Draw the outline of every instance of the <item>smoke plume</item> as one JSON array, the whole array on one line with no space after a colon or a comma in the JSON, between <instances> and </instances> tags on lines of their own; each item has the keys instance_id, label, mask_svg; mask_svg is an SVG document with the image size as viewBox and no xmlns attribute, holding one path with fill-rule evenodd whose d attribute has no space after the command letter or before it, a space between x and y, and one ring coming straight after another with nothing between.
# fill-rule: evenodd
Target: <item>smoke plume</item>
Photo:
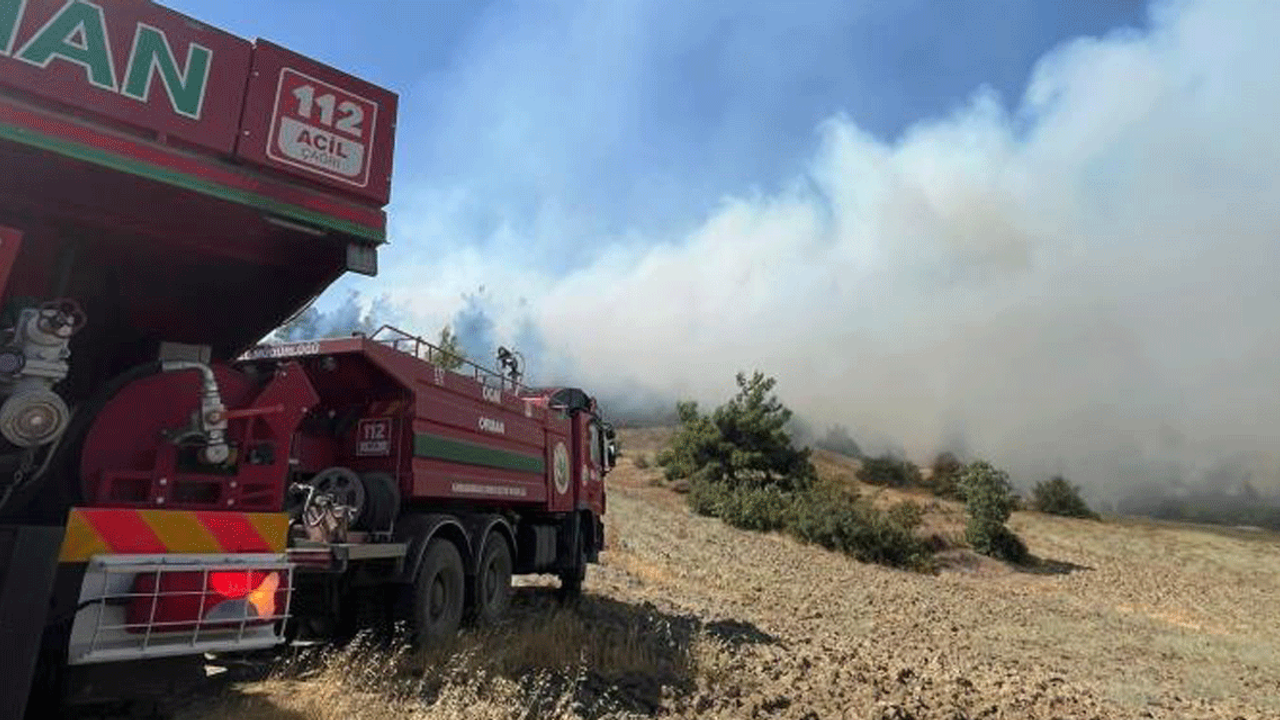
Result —
<instances>
[{"instance_id":1,"label":"smoke plume","mask_svg":"<svg viewBox=\"0 0 1280 720\"><path fill-rule=\"evenodd\" d=\"M804 172L773 193L728 199L685 235L605 246L591 265L548 280L496 269L526 296L548 370L608 397L687 397L718 404L732 392L735 370L757 368L777 377L781 399L816 426L845 425L866 451L898 444L918 460L958 442L1025 477L1061 471L1096 494L1111 495L1154 469L1192 475L1231 460L1254 468L1254 485L1275 485L1279 465L1272 449L1280 435L1280 78L1280 4L1265 0L1203 1L1154 4L1149 29L1073 41L1041 58L1021 99L1011 104L982 88L951 115L918 123L893 142L878 141L845 115L826 119Z\"/></svg>"}]
</instances>

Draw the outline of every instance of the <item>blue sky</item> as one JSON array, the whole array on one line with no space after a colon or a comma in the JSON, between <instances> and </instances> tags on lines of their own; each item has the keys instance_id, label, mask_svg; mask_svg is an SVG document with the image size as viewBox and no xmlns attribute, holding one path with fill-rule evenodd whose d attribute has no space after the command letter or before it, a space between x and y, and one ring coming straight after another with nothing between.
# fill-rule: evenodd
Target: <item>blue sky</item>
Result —
<instances>
[{"instance_id":1,"label":"blue sky","mask_svg":"<svg viewBox=\"0 0 1280 720\"><path fill-rule=\"evenodd\" d=\"M225 0L171 0L173 8L246 37L263 37L394 89L402 96L393 213L430 213L436 224L401 224L384 259L388 265L462 245L506 253L503 227L539 251L521 259L560 271L592 260L601 238L628 233L659 235L700 222L726 194L768 190L797 171L816 143L819 122L841 112L874 136L890 140L915 121L948 113L984 85L1013 100L1020 95L1037 58L1065 39L1144 24L1145 8L1138 0L1088 0L1081 2L886 0L859 2L832 0L713 2L598 0L594 2L423 0L229 2Z\"/></svg>"}]
</instances>

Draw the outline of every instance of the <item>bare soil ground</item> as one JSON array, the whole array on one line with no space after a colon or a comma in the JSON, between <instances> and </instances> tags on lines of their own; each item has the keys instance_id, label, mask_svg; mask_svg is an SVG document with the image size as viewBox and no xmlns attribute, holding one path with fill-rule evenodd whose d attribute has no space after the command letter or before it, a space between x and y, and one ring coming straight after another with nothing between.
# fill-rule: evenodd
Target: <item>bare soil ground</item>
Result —
<instances>
[{"instance_id":1,"label":"bare soil ground","mask_svg":"<svg viewBox=\"0 0 1280 720\"><path fill-rule=\"evenodd\" d=\"M945 551L937 576L866 565L785 537L739 531L685 510L682 497L662 484L656 467L639 468L666 440L662 431L624 431L624 456L610 480L607 551L588 575L585 598L575 607L560 608L539 579L522 582L511 621L502 627L466 635L434 657L398 663L379 651L332 652L276 670L266 679L226 672L220 697L208 696L177 711L182 718L501 718L635 716L737 718L1280 718L1280 537L1136 520L1081 521L1017 512L1010 524L1040 560L1031 568L1014 568L960 549ZM917 496L928 507L929 532L956 532L964 518L960 506ZM853 460L822 454L816 458L821 473L852 482Z\"/></svg>"}]
</instances>

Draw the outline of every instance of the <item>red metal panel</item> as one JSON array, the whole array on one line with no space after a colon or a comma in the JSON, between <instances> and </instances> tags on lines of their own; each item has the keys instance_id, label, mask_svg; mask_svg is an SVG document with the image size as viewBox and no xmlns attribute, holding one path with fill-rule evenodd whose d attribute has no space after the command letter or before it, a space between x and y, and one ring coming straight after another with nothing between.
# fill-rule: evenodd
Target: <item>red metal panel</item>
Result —
<instances>
[{"instance_id":1,"label":"red metal panel","mask_svg":"<svg viewBox=\"0 0 1280 720\"><path fill-rule=\"evenodd\" d=\"M510 441L541 449L543 439L543 430L539 423L501 407L483 404L475 399L456 394L430 385L420 385L417 394L417 412L420 417L429 417L431 420L475 435L474 440L481 443Z\"/></svg>"},{"instance_id":2,"label":"red metal panel","mask_svg":"<svg viewBox=\"0 0 1280 720\"><path fill-rule=\"evenodd\" d=\"M5 298L9 277L21 246L23 234L15 229L0 227L0 298Z\"/></svg>"},{"instance_id":3,"label":"red metal panel","mask_svg":"<svg viewBox=\"0 0 1280 720\"><path fill-rule=\"evenodd\" d=\"M279 510L283 504L289 470L289 446L301 417L319 400L303 369L289 363L260 392L253 381L238 373L220 366L214 367L222 398L230 410L227 439L241 453L263 452L264 458L257 462L241 461L234 475L209 474L179 467L179 446L163 440L163 432L186 425L200 398L200 378L193 372L163 373L144 377L126 386L100 410L84 441L80 464L85 496L99 506L199 509Z\"/></svg>"},{"instance_id":4,"label":"red metal panel","mask_svg":"<svg viewBox=\"0 0 1280 720\"><path fill-rule=\"evenodd\" d=\"M100 115L157 133L171 135L224 154L233 152L250 65L252 47L248 42L150 2L131 0L10 0L0 3L0 85L39 96L86 113Z\"/></svg>"},{"instance_id":5,"label":"red metal panel","mask_svg":"<svg viewBox=\"0 0 1280 720\"><path fill-rule=\"evenodd\" d=\"M258 41L253 52L253 65L247 93L237 155L252 162L267 165L385 205L389 200L397 95L265 41Z\"/></svg>"},{"instance_id":6,"label":"red metal panel","mask_svg":"<svg viewBox=\"0 0 1280 720\"><path fill-rule=\"evenodd\" d=\"M164 183L217 199L238 203L257 210L319 225L380 242L385 234L385 214L380 210L333 195L270 179L192 154L177 152L164 146L127 137L0 97L0 143L11 136L19 142L114 171L111 181L117 188L128 185L130 176ZM14 183L15 190L50 177L54 164L41 157L38 172L19 167L0 177L0 191L9 183ZM85 181L60 189L59 196L85 191ZM131 213L144 204L116 209L122 213ZM145 224L148 228L158 223L153 214ZM156 190L147 187L148 198L154 199ZM166 199L165 204L172 205L175 200Z\"/></svg>"}]
</instances>

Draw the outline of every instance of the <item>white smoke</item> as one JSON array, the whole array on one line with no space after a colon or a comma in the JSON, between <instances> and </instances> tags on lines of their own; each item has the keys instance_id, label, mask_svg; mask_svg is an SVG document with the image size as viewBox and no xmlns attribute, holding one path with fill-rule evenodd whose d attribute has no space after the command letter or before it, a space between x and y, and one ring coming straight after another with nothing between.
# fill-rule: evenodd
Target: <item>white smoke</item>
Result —
<instances>
[{"instance_id":1,"label":"white smoke","mask_svg":"<svg viewBox=\"0 0 1280 720\"><path fill-rule=\"evenodd\" d=\"M976 452L1023 473L1064 471L1075 481L1105 492L1157 460L1195 468L1225 457L1268 453L1280 435L1280 42L1280 4L1266 0L1205 0L1155 5L1150 30L1072 42L1043 57L1015 108L982 89L952 116L918 124L892 144L873 139L844 116L826 120L807 172L776 194L727 200L696 230L667 242L617 245L592 265L535 290L546 278L510 279L530 300L529 310L545 344L571 358L575 380L597 392L655 392L719 403L732 391L735 370L757 368L777 377L782 400L817 424L845 424L861 442L898 442L920 459L958 436Z\"/></svg>"}]
</instances>

